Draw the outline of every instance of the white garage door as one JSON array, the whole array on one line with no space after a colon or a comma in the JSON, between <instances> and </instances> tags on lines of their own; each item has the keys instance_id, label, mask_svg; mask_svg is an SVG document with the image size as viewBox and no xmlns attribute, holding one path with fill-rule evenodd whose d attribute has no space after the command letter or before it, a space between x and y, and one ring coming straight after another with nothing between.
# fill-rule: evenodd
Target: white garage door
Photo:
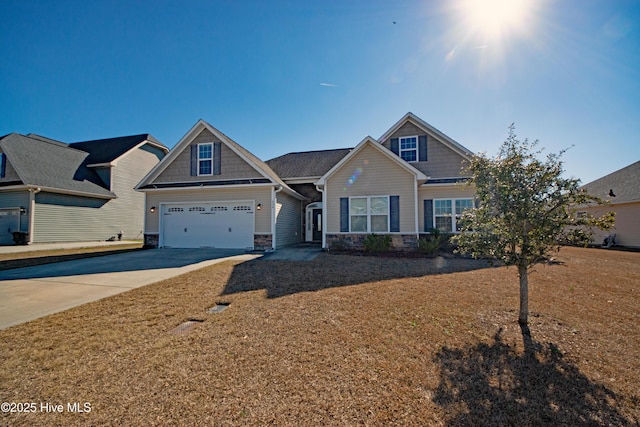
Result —
<instances>
[{"instance_id":1,"label":"white garage door","mask_svg":"<svg viewBox=\"0 0 640 427\"><path fill-rule=\"evenodd\" d=\"M185 248L211 247L216 248L254 248L254 202L246 202L193 203L189 204L170 204L162 205L161 244L166 247Z\"/></svg>"},{"instance_id":2,"label":"white garage door","mask_svg":"<svg viewBox=\"0 0 640 427\"><path fill-rule=\"evenodd\" d=\"M6 245L14 243L12 233L10 232L19 231L20 223L20 211L18 207L14 209L0 209L0 245Z\"/></svg>"}]
</instances>

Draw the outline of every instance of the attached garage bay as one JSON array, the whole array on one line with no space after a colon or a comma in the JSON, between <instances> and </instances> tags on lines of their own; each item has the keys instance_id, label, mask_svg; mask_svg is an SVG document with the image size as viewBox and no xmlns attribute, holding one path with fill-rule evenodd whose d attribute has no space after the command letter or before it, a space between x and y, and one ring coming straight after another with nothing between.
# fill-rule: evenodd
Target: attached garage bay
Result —
<instances>
[{"instance_id":1,"label":"attached garage bay","mask_svg":"<svg viewBox=\"0 0 640 427\"><path fill-rule=\"evenodd\" d=\"M226 201L222 202L184 203L173 203L161 204L160 245L165 247L184 248L198 248L203 247L241 249L252 249L254 245L254 231L255 227L254 214L254 201L241 201L231 202Z\"/></svg>"}]
</instances>

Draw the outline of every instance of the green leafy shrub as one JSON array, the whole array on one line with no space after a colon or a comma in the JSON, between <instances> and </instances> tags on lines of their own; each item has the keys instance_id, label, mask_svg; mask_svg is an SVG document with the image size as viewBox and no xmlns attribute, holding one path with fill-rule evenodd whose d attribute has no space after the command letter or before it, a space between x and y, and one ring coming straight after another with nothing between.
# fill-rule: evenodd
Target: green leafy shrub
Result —
<instances>
[{"instance_id":1,"label":"green leafy shrub","mask_svg":"<svg viewBox=\"0 0 640 427\"><path fill-rule=\"evenodd\" d=\"M363 244L366 251L376 253L385 252L390 250L391 246L391 235L382 235L370 234L365 237Z\"/></svg>"},{"instance_id":2,"label":"green leafy shrub","mask_svg":"<svg viewBox=\"0 0 640 427\"><path fill-rule=\"evenodd\" d=\"M425 254L430 255L436 254L441 251L451 251L451 241L450 243L451 233L444 233L438 229L431 229L429 235L419 238L418 243L418 251Z\"/></svg>"}]
</instances>

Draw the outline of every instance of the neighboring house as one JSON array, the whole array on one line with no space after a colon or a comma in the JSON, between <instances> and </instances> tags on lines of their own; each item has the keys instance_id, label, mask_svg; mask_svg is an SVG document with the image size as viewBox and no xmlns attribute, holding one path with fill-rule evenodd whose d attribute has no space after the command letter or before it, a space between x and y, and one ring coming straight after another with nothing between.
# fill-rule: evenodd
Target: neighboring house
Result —
<instances>
[{"instance_id":1,"label":"neighboring house","mask_svg":"<svg viewBox=\"0 0 640 427\"><path fill-rule=\"evenodd\" d=\"M135 185L167 154L168 148L147 134L67 144L33 134L25 135L13 133L0 138L0 244L13 244L12 232L19 231L26 233L28 243L108 240L121 234L123 239L142 239L144 214L144 196L133 190Z\"/></svg>"},{"instance_id":2,"label":"neighboring house","mask_svg":"<svg viewBox=\"0 0 640 427\"><path fill-rule=\"evenodd\" d=\"M607 232L597 231L594 236L594 244L601 244L606 236L610 234L615 234L615 244L622 246L634 248L640 248L640 160L630 165L587 184L581 187L591 195L599 197L610 202L610 206L597 206L586 208L591 213L598 216L609 211L615 212L615 227Z\"/></svg>"},{"instance_id":3,"label":"neighboring house","mask_svg":"<svg viewBox=\"0 0 640 427\"><path fill-rule=\"evenodd\" d=\"M353 149L345 149L292 153L264 162L209 124L200 120L136 188L146 194L145 244L149 246L275 249L304 241L319 241L327 249L338 242L348 246L361 246L365 236L372 233L391 234L394 248L416 247L418 236L435 228L449 232L457 231L457 220L464 209L474 206L474 188L462 184L467 180L462 168L472 155L470 151L411 113L407 114L377 140L367 137Z\"/></svg>"}]
</instances>

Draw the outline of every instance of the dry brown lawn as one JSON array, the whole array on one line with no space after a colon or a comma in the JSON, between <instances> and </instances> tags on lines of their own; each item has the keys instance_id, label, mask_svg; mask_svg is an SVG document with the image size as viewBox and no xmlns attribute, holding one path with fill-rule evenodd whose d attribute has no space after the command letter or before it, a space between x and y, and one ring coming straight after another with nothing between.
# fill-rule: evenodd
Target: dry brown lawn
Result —
<instances>
[{"instance_id":1,"label":"dry brown lawn","mask_svg":"<svg viewBox=\"0 0 640 427\"><path fill-rule=\"evenodd\" d=\"M518 294L516 269L488 267L484 262L452 259L398 259L324 254L312 262L253 261L241 264L224 263L0 331L0 402L35 403L36 413L0 413L0 425L419 425L636 425L640 424L640 253L564 248L557 257L562 263L538 266L530 278L531 339L524 339L517 322ZM189 319L201 320L190 330L176 335L170 331ZM89 402L91 412L72 413L66 404ZM210 315L205 310L219 302L231 303L225 311ZM64 405L62 414L43 412L45 403Z\"/></svg>"}]
</instances>

